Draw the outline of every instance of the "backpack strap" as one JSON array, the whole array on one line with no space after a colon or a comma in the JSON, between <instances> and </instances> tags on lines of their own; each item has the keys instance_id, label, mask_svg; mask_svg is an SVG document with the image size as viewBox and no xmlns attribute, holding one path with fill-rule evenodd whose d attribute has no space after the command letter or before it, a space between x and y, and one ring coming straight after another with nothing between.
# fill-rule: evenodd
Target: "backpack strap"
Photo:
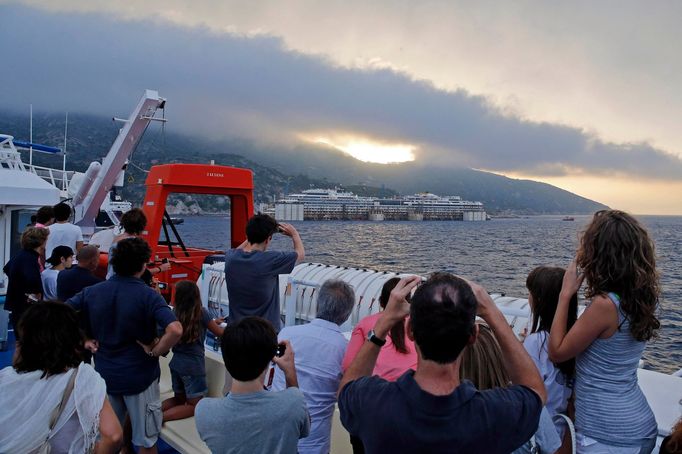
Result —
<instances>
[{"instance_id":1,"label":"backpack strap","mask_svg":"<svg viewBox=\"0 0 682 454\"><path fill-rule=\"evenodd\" d=\"M52 432L68 401L73 390L78 369L74 368L66 387L60 403L55 409L52 413L49 426L48 440Z\"/></svg>"}]
</instances>

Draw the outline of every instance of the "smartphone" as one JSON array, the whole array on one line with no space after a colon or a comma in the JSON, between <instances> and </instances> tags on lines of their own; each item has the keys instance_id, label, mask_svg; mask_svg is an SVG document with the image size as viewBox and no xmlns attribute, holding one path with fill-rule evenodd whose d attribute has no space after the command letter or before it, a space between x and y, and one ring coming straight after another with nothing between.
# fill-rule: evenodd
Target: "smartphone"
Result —
<instances>
[{"instance_id":1,"label":"smartphone","mask_svg":"<svg viewBox=\"0 0 682 454\"><path fill-rule=\"evenodd\" d=\"M163 290L167 288L167 283L161 282L160 281L157 285L158 289Z\"/></svg>"},{"instance_id":2,"label":"smartphone","mask_svg":"<svg viewBox=\"0 0 682 454\"><path fill-rule=\"evenodd\" d=\"M275 355L278 357L282 357L285 353L286 348L286 344L282 343L280 344L278 344Z\"/></svg>"},{"instance_id":3,"label":"smartphone","mask_svg":"<svg viewBox=\"0 0 682 454\"><path fill-rule=\"evenodd\" d=\"M37 302L40 300L35 296L37 295L31 294L26 294L28 302L32 304Z\"/></svg>"}]
</instances>

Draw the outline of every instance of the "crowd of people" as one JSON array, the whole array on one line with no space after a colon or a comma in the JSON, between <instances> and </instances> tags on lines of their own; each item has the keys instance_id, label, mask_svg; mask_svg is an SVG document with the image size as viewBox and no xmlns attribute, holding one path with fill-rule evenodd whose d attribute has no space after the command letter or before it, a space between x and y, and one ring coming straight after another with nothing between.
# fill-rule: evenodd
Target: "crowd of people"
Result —
<instances>
[{"instance_id":1,"label":"crowd of people","mask_svg":"<svg viewBox=\"0 0 682 454\"><path fill-rule=\"evenodd\" d=\"M644 349L660 327L657 315L660 292L653 240L637 220L624 211L598 211L581 236L575 260L565 268L542 266L531 270L526 281L532 318L520 341L482 285L448 273L390 279L384 284L379 300L381 311L359 321L348 341L341 330L357 303L353 287L341 280L328 280L318 288L316 318L306 324L281 328L278 276L289 273L306 256L302 240L294 227L259 214L248 220L245 242L225 255L226 284L230 305L227 319L213 319L202 305L197 285L187 280L176 283L172 308L153 287L154 276L168 267L150 266L151 248L141 237L147 220L138 208L122 216L123 233L116 237L109 251L109 270L106 281L94 276L100 256L96 246L85 246L68 225L65 204L38 210L35 224L22 233L22 250L3 268L10 279L6 302L17 339L13 366L0 371L0 405L11 410L0 416L0 452L80 452L154 452L163 422L195 416L196 430L213 453L330 453L332 420L337 405L355 453L407 452L564 453L651 453L659 433L654 415L638 385L636 371ZM226 395L209 398L203 346L207 331L219 339L226 370ZM159 356L169 353L173 397L161 402ZM665 453L682 449L681 424L660 448ZM274 234L291 237L293 252L270 250ZM583 285L588 304L578 318L578 296Z\"/></svg>"}]
</instances>

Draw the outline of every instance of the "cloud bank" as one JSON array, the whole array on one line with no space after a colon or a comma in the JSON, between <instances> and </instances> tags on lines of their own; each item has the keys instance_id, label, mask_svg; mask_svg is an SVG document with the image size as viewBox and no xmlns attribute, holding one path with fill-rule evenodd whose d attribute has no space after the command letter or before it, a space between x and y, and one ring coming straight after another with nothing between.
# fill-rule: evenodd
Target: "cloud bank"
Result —
<instances>
[{"instance_id":1,"label":"cloud bank","mask_svg":"<svg viewBox=\"0 0 682 454\"><path fill-rule=\"evenodd\" d=\"M35 109L80 111L110 115L126 115L145 88L157 89L168 100L169 128L208 135L214 138L242 137L274 143L294 144L300 135L335 132L415 145L417 163L473 167L503 172L521 172L542 176L573 174L616 174L668 180L682 180L682 160L646 143L616 143L604 141L592 133L565 125L530 121L500 110L485 98L462 90L448 91L391 69L364 69L341 67L325 57L299 53L289 49L281 39L267 36L245 36L177 26L161 21L120 21L97 14L71 14L49 13L17 6L0 6L4 26L0 30L0 50L11 70L0 72L0 86L3 108L25 110L30 102Z\"/></svg>"}]
</instances>

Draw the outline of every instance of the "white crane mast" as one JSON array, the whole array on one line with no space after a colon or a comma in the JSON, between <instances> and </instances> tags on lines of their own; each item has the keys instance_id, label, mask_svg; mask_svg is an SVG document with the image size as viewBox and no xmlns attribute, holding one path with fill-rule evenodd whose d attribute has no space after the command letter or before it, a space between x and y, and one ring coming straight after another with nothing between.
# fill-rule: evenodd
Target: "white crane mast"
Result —
<instances>
[{"instance_id":1,"label":"white crane mast","mask_svg":"<svg viewBox=\"0 0 682 454\"><path fill-rule=\"evenodd\" d=\"M80 226L84 234L89 235L95 232L95 220L103 203L123 169L128 159L135 149L144 132L151 121L166 121L155 117L156 110L164 107L166 99L159 97L158 92L153 90L146 90L135 109L127 120L121 120L124 124L102 163L93 182L84 188L85 194L78 194L74 201L79 203L74 203L75 224Z\"/></svg>"}]
</instances>

